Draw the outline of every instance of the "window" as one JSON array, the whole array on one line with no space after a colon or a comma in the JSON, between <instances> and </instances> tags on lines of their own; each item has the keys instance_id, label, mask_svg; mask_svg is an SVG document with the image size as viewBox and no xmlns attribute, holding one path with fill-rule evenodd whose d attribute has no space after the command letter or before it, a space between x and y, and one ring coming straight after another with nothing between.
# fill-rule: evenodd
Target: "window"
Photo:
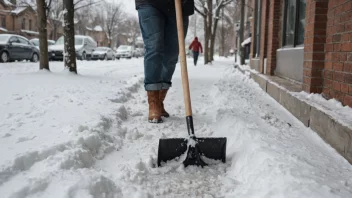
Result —
<instances>
[{"instance_id":1,"label":"window","mask_svg":"<svg viewBox=\"0 0 352 198\"><path fill-rule=\"evenodd\" d=\"M30 18L29 23L29 30L32 30L32 20Z\"/></svg>"},{"instance_id":2,"label":"window","mask_svg":"<svg viewBox=\"0 0 352 198\"><path fill-rule=\"evenodd\" d=\"M297 38L297 42L298 44L302 44L304 43L305 25L305 17L306 11L305 13L306 7L306 0L300 0L299 7L298 23Z\"/></svg>"},{"instance_id":3,"label":"window","mask_svg":"<svg viewBox=\"0 0 352 198\"><path fill-rule=\"evenodd\" d=\"M83 40L85 39L81 38L77 38L76 36L75 41L75 45L83 45Z\"/></svg>"},{"instance_id":4,"label":"window","mask_svg":"<svg viewBox=\"0 0 352 198\"><path fill-rule=\"evenodd\" d=\"M5 16L1 16L1 26L2 28L6 28L6 17Z\"/></svg>"},{"instance_id":5,"label":"window","mask_svg":"<svg viewBox=\"0 0 352 198\"><path fill-rule=\"evenodd\" d=\"M22 20L22 29L26 29L25 28L26 19L24 17Z\"/></svg>"},{"instance_id":6,"label":"window","mask_svg":"<svg viewBox=\"0 0 352 198\"><path fill-rule=\"evenodd\" d=\"M13 36L14 37L11 37L9 41L12 43L19 43L19 39L18 41L17 37Z\"/></svg>"},{"instance_id":7,"label":"window","mask_svg":"<svg viewBox=\"0 0 352 198\"><path fill-rule=\"evenodd\" d=\"M19 43L26 45L29 45L29 43L26 39L19 37L18 36Z\"/></svg>"},{"instance_id":8,"label":"window","mask_svg":"<svg viewBox=\"0 0 352 198\"><path fill-rule=\"evenodd\" d=\"M293 46L302 45L304 42L305 20L305 18L306 0L285 0L284 21L283 30L283 46Z\"/></svg>"},{"instance_id":9,"label":"window","mask_svg":"<svg viewBox=\"0 0 352 198\"><path fill-rule=\"evenodd\" d=\"M260 55L260 45L261 25L261 0L256 0L256 21L255 42L255 57L259 57Z\"/></svg>"}]
</instances>

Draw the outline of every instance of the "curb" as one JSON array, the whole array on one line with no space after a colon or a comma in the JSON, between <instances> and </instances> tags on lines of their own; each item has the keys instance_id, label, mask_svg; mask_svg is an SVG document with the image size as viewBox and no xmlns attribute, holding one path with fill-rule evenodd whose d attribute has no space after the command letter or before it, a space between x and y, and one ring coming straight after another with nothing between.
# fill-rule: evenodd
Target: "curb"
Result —
<instances>
[{"instance_id":1,"label":"curb","mask_svg":"<svg viewBox=\"0 0 352 198\"><path fill-rule=\"evenodd\" d=\"M249 70L245 70L238 65L233 66L244 74L246 71L250 72L250 77L266 92L300 121L307 127L308 127L314 131L327 143L332 147L341 155L352 165L352 127L345 126L332 116L321 110L296 97L291 94L289 90L268 79L265 75L253 72Z\"/></svg>"}]
</instances>

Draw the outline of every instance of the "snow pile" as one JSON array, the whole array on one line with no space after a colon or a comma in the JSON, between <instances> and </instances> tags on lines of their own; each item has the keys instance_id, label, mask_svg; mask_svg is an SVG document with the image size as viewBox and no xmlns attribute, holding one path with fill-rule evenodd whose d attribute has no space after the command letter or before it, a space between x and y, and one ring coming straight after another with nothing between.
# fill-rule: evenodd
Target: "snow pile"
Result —
<instances>
[{"instance_id":1,"label":"snow pile","mask_svg":"<svg viewBox=\"0 0 352 198\"><path fill-rule=\"evenodd\" d=\"M96 160L101 159L107 154L121 148L123 142L121 136L126 130L120 123L128 117L124 104L116 104L113 100L123 94L128 98L142 82L141 67L128 75L113 73L118 69L124 70L126 66L117 67L115 62L99 64L92 69L90 62L79 62L81 75L75 76L62 71L62 63L52 63L53 73L43 71L37 72L31 72L37 70L37 64L21 62L22 63L4 64L1 69L0 89L3 94L0 100L0 120L0 145L2 152L0 175L0 191L1 197L52 197L53 193L57 197L85 197L89 195L95 197L121 197L121 189L113 182L97 170L92 168ZM141 60L135 63L142 66ZM105 70L100 69L105 66ZM99 74L103 70L103 75Z\"/></svg>"},{"instance_id":2,"label":"snow pile","mask_svg":"<svg viewBox=\"0 0 352 198\"><path fill-rule=\"evenodd\" d=\"M325 100L327 99L323 98L321 94L309 94L303 91L299 93L290 93L293 95L304 101L329 115L330 115L335 118L342 124L348 127L352 128L352 111L351 107L347 106L343 106L340 102L335 99Z\"/></svg>"},{"instance_id":3,"label":"snow pile","mask_svg":"<svg viewBox=\"0 0 352 198\"><path fill-rule=\"evenodd\" d=\"M275 103L273 99L260 89L258 85L247 76L238 71L229 71L234 69L228 69L226 77L217 84L222 85L215 88L213 95L216 104L223 106L215 116L217 121L213 130L218 132L218 136L228 136L228 157L231 161L231 166L228 170L226 178L230 183L225 185L226 195L230 197L350 197L352 193L351 177L352 168L348 162L336 153L331 147L324 143L319 136L309 129L305 128L302 124L280 106Z\"/></svg>"}]
</instances>

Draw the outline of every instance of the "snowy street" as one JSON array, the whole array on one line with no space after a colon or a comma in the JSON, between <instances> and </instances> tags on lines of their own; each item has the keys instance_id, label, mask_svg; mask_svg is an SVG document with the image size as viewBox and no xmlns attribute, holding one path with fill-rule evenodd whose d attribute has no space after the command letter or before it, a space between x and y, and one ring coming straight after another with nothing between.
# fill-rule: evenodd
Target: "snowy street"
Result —
<instances>
[{"instance_id":1,"label":"snowy street","mask_svg":"<svg viewBox=\"0 0 352 198\"><path fill-rule=\"evenodd\" d=\"M9 198L111 198L126 197L130 198L159 197L213 197L260 198L264 197L287 198L343 198L352 197L352 166L314 132L306 127L268 95L250 78L233 67L233 59L216 57L215 62L211 65L200 64L195 68L189 59L188 63L195 132L198 137L227 137L227 164L214 164L204 168L192 167L184 168L181 163L171 162L162 167L156 167L159 137L187 137L180 69L178 65L173 80L173 86L166 97L165 108L171 114L171 118L165 118L163 124L151 124L147 122L148 111L147 98L143 86L143 59L137 59L113 61L78 61L78 76L63 71L63 62L50 62L51 72L38 71L38 63L23 62L0 64L0 168L0 197Z\"/></svg>"}]
</instances>

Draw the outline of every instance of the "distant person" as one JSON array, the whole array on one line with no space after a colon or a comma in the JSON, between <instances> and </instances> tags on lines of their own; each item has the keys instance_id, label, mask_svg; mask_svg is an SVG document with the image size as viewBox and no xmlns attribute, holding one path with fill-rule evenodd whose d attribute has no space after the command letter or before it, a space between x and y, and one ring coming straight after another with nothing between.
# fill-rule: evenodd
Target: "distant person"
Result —
<instances>
[{"instance_id":1,"label":"distant person","mask_svg":"<svg viewBox=\"0 0 352 198\"><path fill-rule=\"evenodd\" d=\"M234 50L232 49L230 49L230 55L233 56L234 54Z\"/></svg>"},{"instance_id":2,"label":"distant person","mask_svg":"<svg viewBox=\"0 0 352 198\"><path fill-rule=\"evenodd\" d=\"M194 37L196 38L194 39L189 47L190 51L191 50L193 54L194 64L195 67L197 64L199 53L203 53L202 45L201 44L198 40L198 37Z\"/></svg>"},{"instance_id":3,"label":"distant person","mask_svg":"<svg viewBox=\"0 0 352 198\"><path fill-rule=\"evenodd\" d=\"M144 62L144 85L148 98L149 110L148 121L152 123L159 123L163 122L162 117L169 117L169 115L164 108L164 100L168 91L172 84L171 80L174 73L179 53L175 5L174 1L166 0L135 0L136 8L138 11L139 23L145 47ZM194 0L182 0L183 21L185 34L186 36L189 20L189 16L194 13Z\"/></svg>"}]
</instances>

